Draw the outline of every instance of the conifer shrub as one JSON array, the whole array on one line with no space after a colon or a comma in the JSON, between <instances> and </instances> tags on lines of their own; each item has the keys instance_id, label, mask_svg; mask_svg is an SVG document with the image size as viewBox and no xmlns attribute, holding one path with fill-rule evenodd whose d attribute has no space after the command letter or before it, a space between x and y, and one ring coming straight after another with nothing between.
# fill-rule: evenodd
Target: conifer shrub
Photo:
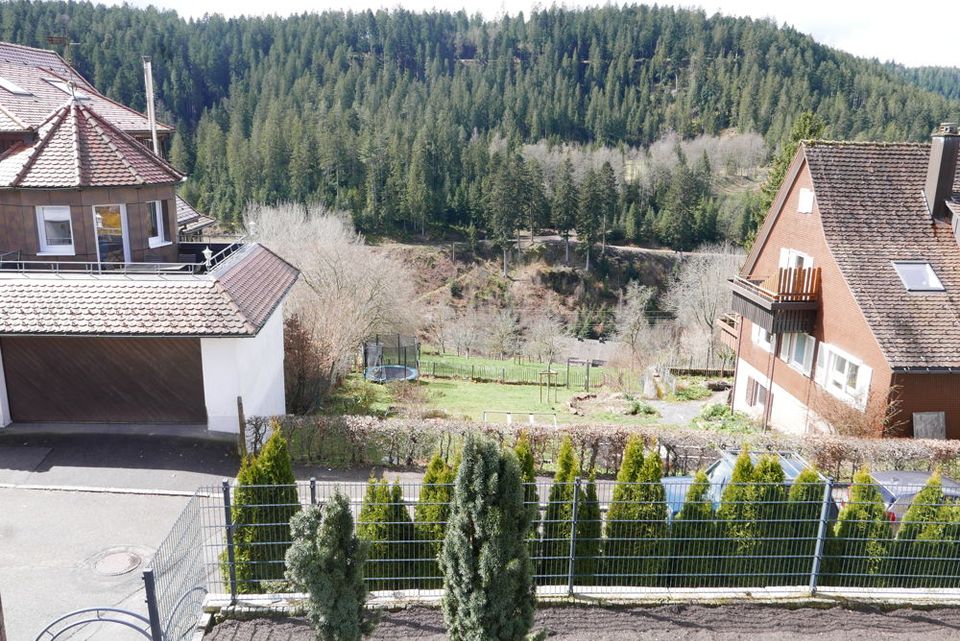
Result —
<instances>
[{"instance_id":1,"label":"conifer shrub","mask_svg":"<svg viewBox=\"0 0 960 641\"><path fill-rule=\"evenodd\" d=\"M754 566L754 559L759 547L759 529L757 504L754 499L755 487L755 479L754 468L747 450L743 450L736 460L730 482L723 490L719 507L717 511L722 537L719 547L719 573L727 587L741 587L752 584L751 574Z\"/></svg>"},{"instance_id":2,"label":"conifer shrub","mask_svg":"<svg viewBox=\"0 0 960 641\"><path fill-rule=\"evenodd\" d=\"M913 560L917 586L921 587L954 589L960 586L960 504L946 503L940 506L935 520L924 525L914 542L917 547Z\"/></svg>"},{"instance_id":3,"label":"conifer shrub","mask_svg":"<svg viewBox=\"0 0 960 641\"><path fill-rule=\"evenodd\" d=\"M284 558L291 541L290 520L301 508L291 461L285 440L279 430L274 430L258 455L245 457L237 477L237 486L233 492L231 516L233 523L234 558L238 593L258 593L278 589L275 583L284 579ZM224 581L229 581L229 558L226 550L221 556L221 568Z\"/></svg>"},{"instance_id":4,"label":"conifer shrub","mask_svg":"<svg viewBox=\"0 0 960 641\"><path fill-rule=\"evenodd\" d=\"M663 471L662 462L656 452L644 457L642 440L632 437L627 444L610 508L608 513L604 554L605 575L613 585L659 585L667 546L667 512L665 492L661 480Z\"/></svg>"},{"instance_id":5,"label":"conifer shrub","mask_svg":"<svg viewBox=\"0 0 960 641\"><path fill-rule=\"evenodd\" d=\"M710 482L704 471L700 470L695 474L694 479L687 492L683 506L673 520L670 539L672 548L670 574L671 579L670 584L677 587L711 587L716 585L717 558L717 528L716 515L710 495Z\"/></svg>"},{"instance_id":6,"label":"conifer shrub","mask_svg":"<svg viewBox=\"0 0 960 641\"><path fill-rule=\"evenodd\" d=\"M828 541L824 580L826 584L856 587L884 587L884 582L882 574L891 541L891 530L885 506L878 488L872 481L868 470L864 467L854 475L848 502L840 510L834 530L834 536Z\"/></svg>"},{"instance_id":7,"label":"conifer shrub","mask_svg":"<svg viewBox=\"0 0 960 641\"><path fill-rule=\"evenodd\" d=\"M789 547L792 543L792 522L788 519L787 508L787 489L784 472L776 455L767 455L760 459L754 471L754 488L752 500L756 502L757 530L758 538L757 553L749 570L751 576L747 577L752 586L782 585L782 571L785 560L789 558Z\"/></svg>"},{"instance_id":8,"label":"conifer shrub","mask_svg":"<svg viewBox=\"0 0 960 641\"><path fill-rule=\"evenodd\" d=\"M944 514L942 508L945 502L940 471L935 471L924 486L914 497L902 520L894 541L891 542L883 574L888 578L889 584L901 587L927 587L936 573L936 561L940 555L938 548L940 541L933 536L943 532L945 528L939 526L939 520ZM926 532L926 536L920 536Z\"/></svg>"},{"instance_id":9,"label":"conifer shrub","mask_svg":"<svg viewBox=\"0 0 960 641\"><path fill-rule=\"evenodd\" d=\"M591 472L585 487L580 490L576 529L577 537L575 547L574 583L578 585L591 586L598 584L597 577L601 557L602 531L602 515L596 487L595 473Z\"/></svg>"},{"instance_id":10,"label":"conifer shrub","mask_svg":"<svg viewBox=\"0 0 960 641\"><path fill-rule=\"evenodd\" d=\"M349 500L338 491L322 506L312 506L292 518L290 525L293 542L286 554L286 577L295 590L307 593L306 616L314 630L318 641L358 641L375 628L375 617L364 607L367 591L363 576L366 546L355 534Z\"/></svg>"},{"instance_id":11,"label":"conifer shrub","mask_svg":"<svg viewBox=\"0 0 960 641\"><path fill-rule=\"evenodd\" d=\"M478 641L482 640L519 641L525 639L533 623L535 596L532 565L528 553L527 537L530 526L530 511L525 507L521 471L515 454L509 450L500 450L496 443L468 434L464 445L461 462L456 476L448 526L440 559L445 589L442 605L449 641Z\"/></svg>"},{"instance_id":12,"label":"conifer shrub","mask_svg":"<svg viewBox=\"0 0 960 641\"><path fill-rule=\"evenodd\" d=\"M792 540L784 545L783 569L780 582L784 585L805 585L808 581L816 549L823 501L824 483L814 469L806 468L796 477L788 492L787 511Z\"/></svg>"},{"instance_id":13,"label":"conifer shrub","mask_svg":"<svg viewBox=\"0 0 960 641\"><path fill-rule=\"evenodd\" d=\"M369 544L365 573L367 578L371 579L370 588L374 590L392 590L415 587L417 573L420 568L413 560L417 559L417 544L412 520L403 499L402 489L397 481L392 486L384 479L379 480L371 478L368 482L357 524L358 536Z\"/></svg>"},{"instance_id":14,"label":"conifer shrub","mask_svg":"<svg viewBox=\"0 0 960 641\"><path fill-rule=\"evenodd\" d=\"M453 469L437 454L431 460L424 475L414 515L416 537L419 544L417 551L418 567L417 576L423 578L418 587L425 589L435 589L441 586L439 566L437 559L441 549L449 513L449 505L452 495L452 485L454 478Z\"/></svg>"},{"instance_id":15,"label":"conifer shrub","mask_svg":"<svg viewBox=\"0 0 960 641\"><path fill-rule=\"evenodd\" d=\"M531 524L529 531L528 546L528 551L531 558L536 558L538 554L540 545L540 515L539 497L536 482L535 465L533 452L527 432L523 431L519 435L514 446L514 451L517 457L521 472L521 477L524 484L524 504L530 514Z\"/></svg>"},{"instance_id":16,"label":"conifer shrub","mask_svg":"<svg viewBox=\"0 0 960 641\"><path fill-rule=\"evenodd\" d=\"M569 557L572 531L573 501L575 488L574 482L579 470L579 464L573 449L572 440L568 437L563 440L558 454L554 479L550 489L543 527L543 535L540 548L538 574L542 583L546 585L566 583L569 569Z\"/></svg>"}]
</instances>

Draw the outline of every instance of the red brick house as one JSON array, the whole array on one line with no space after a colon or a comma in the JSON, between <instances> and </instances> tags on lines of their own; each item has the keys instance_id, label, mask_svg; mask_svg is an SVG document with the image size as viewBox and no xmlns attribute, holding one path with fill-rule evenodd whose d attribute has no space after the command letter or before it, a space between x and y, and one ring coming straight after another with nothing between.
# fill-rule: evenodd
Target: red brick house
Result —
<instances>
[{"instance_id":1,"label":"red brick house","mask_svg":"<svg viewBox=\"0 0 960 641\"><path fill-rule=\"evenodd\" d=\"M801 144L739 276L733 282L734 331L737 363L733 405L773 427L796 433L828 428L835 416L864 417L877 432L886 414L888 434L960 439L960 186L957 182L958 133L956 125L944 124L933 135L932 144L906 143L812 142Z\"/></svg>"},{"instance_id":2,"label":"red brick house","mask_svg":"<svg viewBox=\"0 0 960 641\"><path fill-rule=\"evenodd\" d=\"M148 147L151 126L146 117L102 96L53 52L0 43L0 429L13 422L200 423L213 430L238 431L238 397L247 416L284 413L282 302L298 276L295 269L262 246L231 240L202 239L202 229L213 222L176 198L175 188L185 177ZM170 128L159 124L159 135L169 135ZM184 242L180 232L188 232L191 242Z\"/></svg>"}]
</instances>

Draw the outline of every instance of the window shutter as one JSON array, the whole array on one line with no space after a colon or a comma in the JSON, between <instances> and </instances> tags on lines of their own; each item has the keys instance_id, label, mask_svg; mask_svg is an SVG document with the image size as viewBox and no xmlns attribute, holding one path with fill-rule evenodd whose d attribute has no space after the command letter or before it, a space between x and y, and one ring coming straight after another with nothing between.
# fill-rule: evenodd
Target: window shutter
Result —
<instances>
[{"instance_id":1,"label":"window shutter","mask_svg":"<svg viewBox=\"0 0 960 641\"><path fill-rule=\"evenodd\" d=\"M746 398L748 406L752 407L756 404L757 390L757 384L756 380L750 377L747 382Z\"/></svg>"}]
</instances>

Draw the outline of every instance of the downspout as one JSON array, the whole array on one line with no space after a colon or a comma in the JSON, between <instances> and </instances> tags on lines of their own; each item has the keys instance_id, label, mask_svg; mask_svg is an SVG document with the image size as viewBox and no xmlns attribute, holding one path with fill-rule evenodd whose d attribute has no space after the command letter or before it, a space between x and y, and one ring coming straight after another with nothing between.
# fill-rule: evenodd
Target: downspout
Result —
<instances>
[{"instance_id":1,"label":"downspout","mask_svg":"<svg viewBox=\"0 0 960 641\"><path fill-rule=\"evenodd\" d=\"M775 364L777 357L779 353L782 339L782 334L775 334L776 338L773 342L772 349L770 355L770 364L768 368L768 381L769 385L766 402L764 407L764 411L762 429L765 433L768 430L770 417L772 412L772 404L774 380Z\"/></svg>"}]
</instances>

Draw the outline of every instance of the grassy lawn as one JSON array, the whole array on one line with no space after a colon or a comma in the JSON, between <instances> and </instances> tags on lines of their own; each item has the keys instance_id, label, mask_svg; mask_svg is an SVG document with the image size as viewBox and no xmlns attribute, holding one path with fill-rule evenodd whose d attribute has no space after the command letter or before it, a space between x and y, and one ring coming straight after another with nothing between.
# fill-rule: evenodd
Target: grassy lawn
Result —
<instances>
[{"instance_id":1,"label":"grassy lawn","mask_svg":"<svg viewBox=\"0 0 960 641\"><path fill-rule=\"evenodd\" d=\"M454 354L439 354L424 347L420 360L422 374L426 376L476 378L495 380L503 378L508 382L524 382L537 384L539 373L547 370L548 364L524 360L518 363L514 358L503 360L479 357L458 356ZM582 385L586 370L585 365L573 365L569 368L572 385ZM565 381L567 368L565 363L554 363L550 365L551 371L558 372L560 381ZM590 370L591 380L599 380L603 373L603 368L596 367Z\"/></svg>"}]
</instances>

